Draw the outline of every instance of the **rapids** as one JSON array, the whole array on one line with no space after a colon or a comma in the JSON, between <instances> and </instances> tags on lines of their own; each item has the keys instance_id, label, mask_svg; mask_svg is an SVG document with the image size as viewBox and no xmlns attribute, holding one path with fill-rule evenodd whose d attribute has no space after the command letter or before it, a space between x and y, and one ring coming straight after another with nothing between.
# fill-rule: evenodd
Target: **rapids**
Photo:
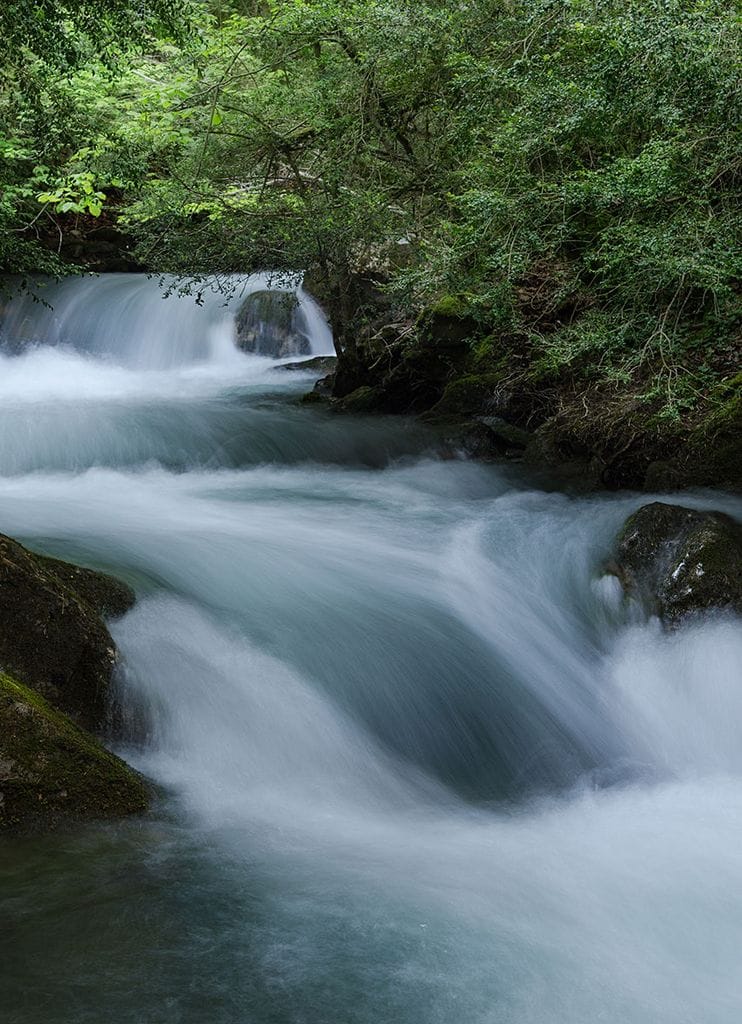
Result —
<instances>
[{"instance_id":1,"label":"rapids","mask_svg":"<svg viewBox=\"0 0 742 1024\"><path fill-rule=\"evenodd\" d=\"M437 458L437 440L409 420L340 418L297 402L312 377L236 351L232 308L214 291L201 306L134 274L51 287L46 305L15 299L5 320L0 355L0 530L40 550L115 572L136 586L140 602L112 628L125 662L117 683L131 721L127 740L117 749L158 785L158 803L146 819L38 839L4 841L0 853L0 1020L16 1024L661 1024L736 1024L742 1017L742 631L738 620L718 615L668 634L625 603L601 568L620 523L647 495L574 496L538 486L514 470ZM742 514L742 501L719 493L683 494L682 503ZM331 336L318 308L302 294L312 320L314 352L331 351ZM239 282L243 293L265 280Z\"/></svg>"}]
</instances>

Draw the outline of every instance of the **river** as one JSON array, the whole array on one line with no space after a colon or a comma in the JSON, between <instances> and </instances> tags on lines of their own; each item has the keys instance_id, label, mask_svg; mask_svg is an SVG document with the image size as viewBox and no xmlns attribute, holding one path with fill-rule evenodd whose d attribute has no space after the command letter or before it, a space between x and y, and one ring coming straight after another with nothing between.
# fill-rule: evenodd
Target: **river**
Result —
<instances>
[{"instance_id":1,"label":"river","mask_svg":"<svg viewBox=\"0 0 742 1024\"><path fill-rule=\"evenodd\" d=\"M438 440L409 419L339 417L298 401L313 379L234 348L232 317L221 296L161 298L158 283L132 274L52 287L45 306L24 300L11 306L0 355L0 530L37 549L111 571L136 586L138 605L111 627L125 662L116 685L127 710L127 733L116 749L157 785L156 805L146 818L2 844L0 851L0 1019L6 1024L737 1024L742 1017L742 637L739 620L716 616L669 634L623 601L615 580L601 573L617 529L647 495L576 495L538 485L517 469L440 456ZM742 502L728 495L696 492L681 501L742 516ZM307 297L314 352L330 351L332 338Z\"/></svg>"}]
</instances>

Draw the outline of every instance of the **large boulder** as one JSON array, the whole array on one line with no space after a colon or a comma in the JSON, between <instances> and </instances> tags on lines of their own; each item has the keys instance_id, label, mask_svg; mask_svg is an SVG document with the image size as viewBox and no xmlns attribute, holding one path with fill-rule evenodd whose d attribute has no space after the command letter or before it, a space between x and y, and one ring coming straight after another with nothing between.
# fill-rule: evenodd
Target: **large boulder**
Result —
<instances>
[{"instance_id":1,"label":"large boulder","mask_svg":"<svg viewBox=\"0 0 742 1024\"><path fill-rule=\"evenodd\" d=\"M117 657L115 645L101 617L121 614L133 604L134 596L129 588L105 575L32 553L10 538L0 535L0 668L37 692L83 727L95 731L102 728L106 718L108 688Z\"/></svg>"},{"instance_id":2,"label":"large boulder","mask_svg":"<svg viewBox=\"0 0 742 1024\"><path fill-rule=\"evenodd\" d=\"M311 345L305 317L296 294L292 292L263 290L250 294L239 308L236 319L237 346L244 351L274 358L311 355Z\"/></svg>"},{"instance_id":3,"label":"large boulder","mask_svg":"<svg viewBox=\"0 0 742 1024\"><path fill-rule=\"evenodd\" d=\"M660 502L653 502L642 507L628 518L618 538L614 570L621 580L627 592L635 596L652 612L671 624L686 614L716 608L742 612L742 524L721 512L696 510Z\"/></svg>"},{"instance_id":4,"label":"large boulder","mask_svg":"<svg viewBox=\"0 0 742 1024\"><path fill-rule=\"evenodd\" d=\"M70 822L123 816L143 812L149 803L148 790L143 780L123 762L46 701L39 694L0 672L0 832L30 832L47 831Z\"/></svg>"}]
</instances>

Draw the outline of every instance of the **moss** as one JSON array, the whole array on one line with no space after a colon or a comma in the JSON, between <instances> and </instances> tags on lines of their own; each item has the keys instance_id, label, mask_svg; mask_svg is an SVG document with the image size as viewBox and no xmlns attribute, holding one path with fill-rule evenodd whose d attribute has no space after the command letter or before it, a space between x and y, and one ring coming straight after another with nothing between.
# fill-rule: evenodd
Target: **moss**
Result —
<instances>
[{"instance_id":1,"label":"moss","mask_svg":"<svg viewBox=\"0 0 742 1024\"><path fill-rule=\"evenodd\" d=\"M428 414L428 418L469 416L479 414L498 383L500 378L496 375L484 374L469 374L451 381L446 387L441 398Z\"/></svg>"},{"instance_id":2,"label":"moss","mask_svg":"<svg viewBox=\"0 0 742 1024\"><path fill-rule=\"evenodd\" d=\"M440 297L430 308L429 312L434 316L461 319L465 317L469 314L469 309L466 301L462 296L449 294Z\"/></svg>"},{"instance_id":3,"label":"moss","mask_svg":"<svg viewBox=\"0 0 742 1024\"><path fill-rule=\"evenodd\" d=\"M507 372L513 362L513 354L508 349L499 336L490 335L479 340L474 346L472 353L472 367L476 372L503 375Z\"/></svg>"},{"instance_id":4,"label":"moss","mask_svg":"<svg viewBox=\"0 0 742 1024\"><path fill-rule=\"evenodd\" d=\"M37 693L4 673L0 673L0 831L28 832L49 830L67 822L117 817L144 812L149 804L149 791L141 777Z\"/></svg>"}]
</instances>

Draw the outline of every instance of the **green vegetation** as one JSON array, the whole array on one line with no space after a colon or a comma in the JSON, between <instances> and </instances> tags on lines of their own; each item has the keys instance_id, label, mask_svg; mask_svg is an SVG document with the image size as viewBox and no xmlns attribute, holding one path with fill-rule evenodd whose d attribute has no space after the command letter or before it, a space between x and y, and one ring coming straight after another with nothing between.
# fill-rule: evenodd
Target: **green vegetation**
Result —
<instances>
[{"instance_id":1,"label":"green vegetation","mask_svg":"<svg viewBox=\"0 0 742 1024\"><path fill-rule=\"evenodd\" d=\"M732 0L273 0L251 3L195 2L174 18L170 3L46 3L10 5L1 17L11 55L0 83L0 263L13 273L55 269L64 233L102 222L122 225L136 240L140 263L197 282L200 274L267 267L309 271L347 348L371 322L379 351L364 362L374 367L392 346L397 360L425 341L430 314L466 319L473 362L463 361L461 373L507 373L511 386L637 397L661 430L698 424L725 402L739 364L740 180L739 9ZM39 25L22 26L36 9L46 12ZM358 284L371 278L373 295Z\"/></svg>"}]
</instances>

